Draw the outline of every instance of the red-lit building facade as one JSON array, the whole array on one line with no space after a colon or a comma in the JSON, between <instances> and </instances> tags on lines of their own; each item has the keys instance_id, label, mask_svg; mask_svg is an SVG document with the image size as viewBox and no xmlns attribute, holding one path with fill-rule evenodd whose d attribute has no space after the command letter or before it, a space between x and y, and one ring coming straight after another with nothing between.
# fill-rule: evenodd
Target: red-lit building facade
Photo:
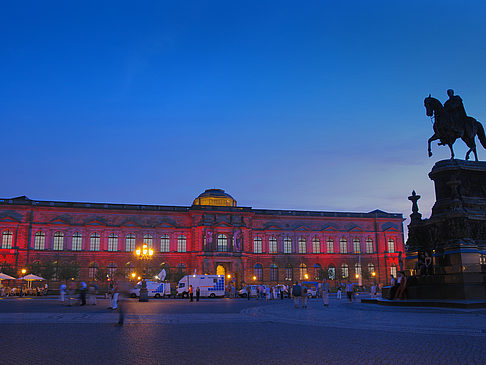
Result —
<instances>
[{"instance_id":1,"label":"red-lit building facade","mask_svg":"<svg viewBox=\"0 0 486 365\"><path fill-rule=\"evenodd\" d=\"M41 265L74 262L80 267L79 279L87 281L95 280L98 269L110 275L129 275L137 270L137 261L133 251L144 243L153 248L155 253L149 264L154 274L164 267L172 279L184 272L231 275L239 286L242 282L271 283L287 283L297 280L316 280L326 277L336 282L351 279L355 282L358 274L364 283L374 280L386 284L391 274L399 270L404 249L402 215L377 210L367 213L355 213L256 209L237 206L236 201L222 190L210 189L198 196L191 207L38 201L22 197L0 200L0 266L7 265L16 271L33 264Z\"/></svg>"}]
</instances>

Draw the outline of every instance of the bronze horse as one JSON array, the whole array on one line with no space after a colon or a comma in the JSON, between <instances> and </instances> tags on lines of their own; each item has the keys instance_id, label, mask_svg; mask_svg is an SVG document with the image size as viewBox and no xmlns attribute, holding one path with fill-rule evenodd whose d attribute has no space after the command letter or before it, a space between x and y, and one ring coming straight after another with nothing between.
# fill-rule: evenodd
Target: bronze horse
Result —
<instances>
[{"instance_id":1,"label":"bronze horse","mask_svg":"<svg viewBox=\"0 0 486 365\"><path fill-rule=\"evenodd\" d=\"M426 115L430 117L434 116L435 120L433 125L434 135L428 139L428 154L430 158L432 156L431 147L431 142L438 139L440 140L439 145L448 145L451 152L451 159L454 158L453 144L455 143L456 139L461 138L469 148L468 152L466 154L465 159L468 160L471 152L474 152L475 160L478 161L475 139L476 134L482 146L486 149L486 136L482 125L475 118L467 116L459 127L454 125L450 115L444 108L441 102L429 95L424 101L424 105L426 109Z\"/></svg>"}]
</instances>

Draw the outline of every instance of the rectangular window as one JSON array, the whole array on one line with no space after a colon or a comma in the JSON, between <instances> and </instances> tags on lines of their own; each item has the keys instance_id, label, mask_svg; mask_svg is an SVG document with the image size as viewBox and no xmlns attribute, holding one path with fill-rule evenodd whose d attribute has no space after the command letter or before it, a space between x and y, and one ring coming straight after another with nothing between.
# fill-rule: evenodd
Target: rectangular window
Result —
<instances>
[{"instance_id":1,"label":"rectangular window","mask_svg":"<svg viewBox=\"0 0 486 365\"><path fill-rule=\"evenodd\" d=\"M395 243L393 239L389 239L388 242L388 252L393 253L395 252Z\"/></svg>"},{"instance_id":2,"label":"rectangular window","mask_svg":"<svg viewBox=\"0 0 486 365\"><path fill-rule=\"evenodd\" d=\"M118 236L114 234L111 234L108 239L108 251L118 251Z\"/></svg>"},{"instance_id":3,"label":"rectangular window","mask_svg":"<svg viewBox=\"0 0 486 365\"><path fill-rule=\"evenodd\" d=\"M288 237L287 236L284 240L284 253L292 253L292 242L290 238Z\"/></svg>"},{"instance_id":4,"label":"rectangular window","mask_svg":"<svg viewBox=\"0 0 486 365\"><path fill-rule=\"evenodd\" d=\"M317 254L320 253L321 253L320 246L320 240L318 238L314 238L313 241L313 253Z\"/></svg>"},{"instance_id":5,"label":"rectangular window","mask_svg":"<svg viewBox=\"0 0 486 365\"><path fill-rule=\"evenodd\" d=\"M161 252L169 252L170 248L170 239L168 235L163 235L161 238Z\"/></svg>"},{"instance_id":6,"label":"rectangular window","mask_svg":"<svg viewBox=\"0 0 486 365\"><path fill-rule=\"evenodd\" d=\"M369 237L366 241L366 252L369 253L373 253L374 251L373 246L373 242Z\"/></svg>"},{"instance_id":7,"label":"rectangular window","mask_svg":"<svg viewBox=\"0 0 486 365\"><path fill-rule=\"evenodd\" d=\"M77 232L73 234L72 241L72 250L75 251L81 251L82 247L82 235L79 233Z\"/></svg>"},{"instance_id":8,"label":"rectangular window","mask_svg":"<svg viewBox=\"0 0 486 365\"><path fill-rule=\"evenodd\" d=\"M133 234L127 234L126 237L126 251L129 252L133 252L135 249L135 235Z\"/></svg>"},{"instance_id":9,"label":"rectangular window","mask_svg":"<svg viewBox=\"0 0 486 365\"><path fill-rule=\"evenodd\" d=\"M333 239L329 238L327 241L327 253L331 253L330 254L334 253L334 244Z\"/></svg>"},{"instance_id":10,"label":"rectangular window","mask_svg":"<svg viewBox=\"0 0 486 365\"><path fill-rule=\"evenodd\" d=\"M361 253L361 241L360 243L359 239L355 238L353 241L353 245L354 253Z\"/></svg>"},{"instance_id":11,"label":"rectangular window","mask_svg":"<svg viewBox=\"0 0 486 365\"><path fill-rule=\"evenodd\" d=\"M269 240L269 253L277 253L277 239L275 237L271 237Z\"/></svg>"},{"instance_id":12,"label":"rectangular window","mask_svg":"<svg viewBox=\"0 0 486 365\"><path fill-rule=\"evenodd\" d=\"M345 253L349 252L347 250L347 240L343 238L340 241L340 251L341 253Z\"/></svg>"},{"instance_id":13,"label":"rectangular window","mask_svg":"<svg viewBox=\"0 0 486 365\"><path fill-rule=\"evenodd\" d=\"M262 239L259 237L255 237L254 240L254 253L262 253Z\"/></svg>"},{"instance_id":14,"label":"rectangular window","mask_svg":"<svg viewBox=\"0 0 486 365\"><path fill-rule=\"evenodd\" d=\"M56 232L54 235L53 246L53 250L59 251L63 250L63 248L64 234L60 232Z\"/></svg>"}]
</instances>

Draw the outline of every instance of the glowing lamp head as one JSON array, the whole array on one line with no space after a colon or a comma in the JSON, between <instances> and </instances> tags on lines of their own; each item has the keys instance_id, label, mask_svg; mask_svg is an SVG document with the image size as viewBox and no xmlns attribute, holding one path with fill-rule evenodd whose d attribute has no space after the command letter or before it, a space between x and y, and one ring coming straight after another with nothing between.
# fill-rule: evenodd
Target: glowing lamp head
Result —
<instances>
[{"instance_id":1,"label":"glowing lamp head","mask_svg":"<svg viewBox=\"0 0 486 365\"><path fill-rule=\"evenodd\" d=\"M26 269L22 269L21 271L23 275L24 274L26 273Z\"/></svg>"},{"instance_id":2,"label":"glowing lamp head","mask_svg":"<svg viewBox=\"0 0 486 365\"><path fill-rule=\"evenodd\" d=\"M135 252L136 255L139 256L140 256L141 252L140 248L139 250L138 248Z\"/></svg>"},{"instance_id":3,"label":"glowing lamp head","mask_svg":"<svg viewBox=\"0 0 486 365\"><path fill-rule=\"evenodd\" d=\"M141 278L142 277L138 276L138 280L141 280Z\"/></svg>"},{"instance_id":4,"label":"glowing lamp head","mask_svg":"<svg viewBox=\"0 0 486 365\"><path fill-rule=\"evenodd\" d=\"M375 272L372 272L372 275L373 277L377 275L376 274Z\"/></svg>"},{"instance_id":5,"label":"glowing lamp head","mask_svg":"<svg viewBox=\"0 0 486 365\"><path fill-rule=\"evenodd\" d=\"M359 274L357 274L354 276L358 279L359 278Z\"/></svg>"},{"instance_id":6,"label":"glowing lamp head","mask_svg":"<svg viewBox=\"0 0 486 365\"><path fill-rule=\"evenodd\" d=\"M231 279L231 275L229 273L227 276L228 279Z\"/></svg>"},{"instance_id":7,"label":"glowing lamp head","mask_svg":"<svg viewBox=\"0 0 486 365\"><path fill-rule=\"evenodd\" d=\"M131 274L132 278L135 278L136 274L134 273Z\"/></svg>"},{"instance_id":8,"label":"glowing lamp head","mask_svg":"<svg viewBox=\"0 0 486 365\"><path fill-rule=\"evenodd\" d=\"M305 279L308 279L308 274L306 274L304 275Z\"/></svg>"},{"instance_id":9,"label":"glowing lamp head","mask_svg":"<svg viewBox=\"0 0 486 365\"><path fill-rule=\"evenodd\" d=\"M253 276L253 280L256 281L256 276Z\"/></svg>"},{"instance_id":10,"label":"glowing lamp head","mask_svg":"<svg viewBox=\"0 0 486 365\"><path fill-rule=\"evenodd\" d=\"M148 252L149 256L152 256L154 252L153 249L149 249Z\"/></svg>"}]
</instances>

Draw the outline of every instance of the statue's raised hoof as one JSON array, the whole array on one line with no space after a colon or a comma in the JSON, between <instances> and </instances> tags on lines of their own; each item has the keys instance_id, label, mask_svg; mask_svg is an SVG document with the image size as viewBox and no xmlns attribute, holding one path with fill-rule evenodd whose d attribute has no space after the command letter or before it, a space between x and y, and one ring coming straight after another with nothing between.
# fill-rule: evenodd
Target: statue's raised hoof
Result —
<instances>
[{"instance_id":1,"label":"statue's raised hoof","mask_svg":"<svg viewBox=\"0 0 486 365\"><path fill-rule=\"evenodd\" d=\"M429 158L430 157L432 156L432 152L429 151L428 154Z\"/></svg>"}]
</instances>

